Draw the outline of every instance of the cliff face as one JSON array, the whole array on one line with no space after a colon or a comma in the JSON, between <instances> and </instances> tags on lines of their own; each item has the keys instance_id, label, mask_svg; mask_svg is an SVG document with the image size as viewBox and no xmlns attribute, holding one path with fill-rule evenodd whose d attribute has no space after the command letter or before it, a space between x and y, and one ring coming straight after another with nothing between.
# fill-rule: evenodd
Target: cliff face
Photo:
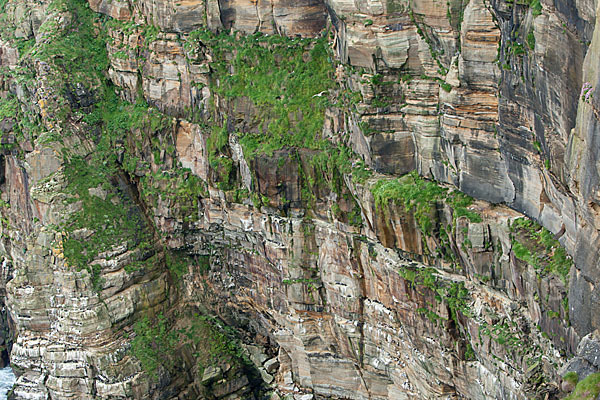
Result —
<instances>
[{"instance_id":1,"label":"cliff face","mask_svg":"<svg viewBox=\"0 0 600 400\"><path fill-rule=\"evenodd\" d=\"M150 398L154 399L277 398L419 399L432 398L557 399L573 388L565 373L576 372L581 379L600 370L598 231L598 185L599 41L595 1L393 0L382 1L104 0L1 1L2 131L2 271L8 315L1 319L11 332L2 335L19 378L12 396L19 399Z\"/></svg>"}]
</instances>

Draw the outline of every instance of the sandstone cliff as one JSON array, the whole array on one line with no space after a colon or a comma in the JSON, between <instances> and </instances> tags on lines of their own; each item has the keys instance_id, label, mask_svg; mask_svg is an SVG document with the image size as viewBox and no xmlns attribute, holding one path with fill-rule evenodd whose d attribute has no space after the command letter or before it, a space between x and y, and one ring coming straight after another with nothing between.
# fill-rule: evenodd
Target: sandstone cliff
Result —
<instances>
[{"instance_id":1,"label":"sandstone cliff","mask_svg":"<svg viewBox=\"0 0 600 400\"><path fill-rule=\"evenodd\" d=\"M1 184L2 282L5 286L2 342L19 377L12 396L17 399L263 399L439 399L532 399L585 398L575 380L597 387L600 353L599 181L597 143L600 102L600 36L594 0L376 0L358 1L336 0L10 0L1 2Z\"/></svg>"}]
</instances>

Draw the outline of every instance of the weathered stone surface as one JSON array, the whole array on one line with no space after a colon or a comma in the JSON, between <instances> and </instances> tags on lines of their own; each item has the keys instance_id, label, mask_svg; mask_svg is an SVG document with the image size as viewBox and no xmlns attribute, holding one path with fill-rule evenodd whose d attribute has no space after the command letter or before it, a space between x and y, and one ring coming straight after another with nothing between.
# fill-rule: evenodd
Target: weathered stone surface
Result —
<instances>
[{"instance_id":1,"label":"weathered stone surface","mask_svg":"<svg viewBox=\"0 0 600 400\"><path fill-rule=\"evenodd\" d=\"M216 315L245 334L258 379L275 386L278 398L423 399L449 397L515 399L555 397L554 388L537 383L559 379L559 367L571 353L578 355L564 367L584 375L597 370L600 351L593 333L600 325L600 288L597 148L600 35L593 0L542 2L542 15L536 16L529 5L483 0L460 1L236 0L179 1L143 0L135 2L90 0L91 9L126 23L110 25L108 76L128 101L144 100L173 118L173 126L160 132L128 132L136 160L113 189L129 193L146 219L153 222L155 245L148 254L117 245L78 271L66 262L60 246L65 234L52 228L81 208L80 202L66 202L63 153L40 139L56 128L61 133L87 129L78 113L67 127L53 125L59 94L47 62L34 65L39 82L28 86L8 79L3 90L29 100L47 132L21 142L19 151L2 153L2 199L12 207L1 210L11 227L2 226L2 254L10 258L14 273L7 282L6 304L17 335L10 359L20 375L15 391L16 398L174 398L247 398L258 382L223 365L200 372L192 349L179 349L181 374L173 376L162 366L151 381L128 351L134 322L163 310L178 312L190 304ZM330 18L332 46L340 63L335 78L342 88L361 97L346 110L327 110L323 136L338 144L349 144L374 171L399 176L412 170L481 199L468 208L481 216L479 223L453 214L452 205L439 201L428 214L435 228L428 236L420 232L417 212L397 204L377 205L370 189L382 174L357 185L349 175L339 178L339 192L324 184L313 189L314 200L308 207L305 181L318 178L311 162L316 150L286 148L248 158L235 131L259 133L258 109L247 97L227 101L216 93L210 48L189 49L183 44L189 33L200 28L315 38L327 25ZM544 275L516 255L512 223L523 214L537 220L561 241L575 260L567 286L557 277ZM144 180L168 165L185 168L182 180L200 177L203 191L139 199ZM220 191L210 151L210 115L230 122L222 156L231 161L236 190ZM10 1L8 7L16 37L44 40L45 7ZM165 267L164 251L175 251L196 261L185 264L177 283ZM76 134L65 145L84 157L92 157L97 141L77 141ZM19 62L16 48L1 42L0 62L13 70ZM463 311L439 292L460 286L465 288ZM71 106L90 107L91 91L76 89ZM363 224L355 227L344 216L357 205ZM130 269L153 254L160 260L147 268ZM109 192L99 185L87 193L106 200ZM580 88L587 82L592 89L589 99L580 99ZM93 269L102 277L100 291L94 290ZM84 229L71 233L85 240L93 233ZM151 155L153 138L165 148ZM3 130L10 134L15 122L3 121Z\"/></svg>"},{"instance_id":2,"label":"weathered stone surface","mask_svg":"<svg viewBox=\"0 0 600 400\"><path fill-rule=\"evenodd\" d=\"M131 13L130 6L128 1L98 0L91 0L89 3L91 8L95 11L105 14L111 17L121 21L128 21L131 17Z\"/></svg>"},{"instance_id":3,"label":"weathered stone surface","mask_svg":"<svg viewBox=\"0 0 600 400\"><path fill-rule=\"evenodd\" d=\"M202 384L209 384L213 382L213 381L220 380L222 377L222 371L220 367L208 366L204 371L202 378Z\"/></svg>"},{"instance_id":4,"label":"weathered stone surface","mask_svg":"<svg viewBox=\"0 0 600 400\"><path fill-rule=\"evenodd\" d=\"M267 360L264 364L265 370L270 373L274 373L279 367L280 363L279 362L276 358L274 358Z\"/></svg>"},{"instance_id":5,"label":"weathered stone surface","mask_svg":"<svg viewBox=\"0 0 600 400\"><path fill-rule=\"evenodd\" d=\"M249 382L248 383L248 379L245 375L239 378L230 380L229 381L217 384L213 388L213 394L218 398L222 398L239 390L246 386Z\"/></svg>"},{"instance_id":6,"label":"weathered stone surface","mask_svg":"<svg viewBox=\"0 0 600 400\"><path fill-rule=\"evenodd\" d=\"M585 360L596 368L600 370L600 336L598 331L596 331L587 335L583 338L578 346L577 351L577 355Z\"/></svg>"},{"instance_id":7,"label":"weathered stone surface","mask_svg":"<svg viewBox=\"0 0 600 400\"><path fill-rule=\"evenodd\" d=\"M581 341L577 349L576 356L569 360L561 369L561 376L563 377L570 372L575 372L579 380L585 379L588 375L596 373L600 371L600 367L599 362L600 360L598 347L600 344L597 331L596 331L585 336Z\"/></svg>"},{"instance_id":8,"label":"weathered stone surface","mask_svg":"<svg viewBox=\"0 0 600 400\"><path fill-rule=\"evenodd\" d=\"M197 125L191 124L185 121L181 121L178 127L176 139L176 146L178 154L178 158L183 168L188 168L196 175L206 181L208 180L209 173L208 156L206 148L206 140L204 136Z\"/></svg>"}]
</instances>

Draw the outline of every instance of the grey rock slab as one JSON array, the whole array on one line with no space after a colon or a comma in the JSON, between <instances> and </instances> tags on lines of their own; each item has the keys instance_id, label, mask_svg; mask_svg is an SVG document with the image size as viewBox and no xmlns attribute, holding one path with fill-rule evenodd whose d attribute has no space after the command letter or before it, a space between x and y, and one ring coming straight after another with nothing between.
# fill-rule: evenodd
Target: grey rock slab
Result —
<instances>
[{"instance_id":1,"label":"grey rock slab","mask_svg":"<svg viewBox=\"0 0 600 400\"><path fill-rule=\"evenodd\" d=\"M220 367L208 366L204 371L202 379L202 384L206 385L218 380L222 378L222 371Z\"/></svg>"},{"instance_id":2,"label":"grey rock slab","mask_svg":"<svg viewBox=\"0 0 600 400\"><path fill-rule=\"evenodd\" d=\"M270 373L272 373L276 371L279 367L280 363L279 362L276 358L271 358L264 363L265 370Z\"/></svg>"}]
</instances>

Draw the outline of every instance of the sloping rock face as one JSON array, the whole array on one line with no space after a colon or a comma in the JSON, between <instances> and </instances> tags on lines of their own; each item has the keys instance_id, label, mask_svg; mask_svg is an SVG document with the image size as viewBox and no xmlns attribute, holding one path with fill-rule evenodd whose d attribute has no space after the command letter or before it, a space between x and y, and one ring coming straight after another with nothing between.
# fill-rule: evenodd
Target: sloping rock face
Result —
<instances>
[{"instance_id":1,"label":"sloping rock face","mask_svg":"<svg viewBox=\"0 0 600 400\"><path fill-rule=\"evenodd\" d=\"M10 334L2 335L18 378L13 399L218 399L278 398L385 399L551 399L563 397L561 377L571 370L585 376L597 372L600 296L597 146L600 39L595 1L409 0L366 1L274 0L107 1L59 0L36 2L11 0L2 6L1 191L2 273Z\"/></svg>"}]
</instances>

